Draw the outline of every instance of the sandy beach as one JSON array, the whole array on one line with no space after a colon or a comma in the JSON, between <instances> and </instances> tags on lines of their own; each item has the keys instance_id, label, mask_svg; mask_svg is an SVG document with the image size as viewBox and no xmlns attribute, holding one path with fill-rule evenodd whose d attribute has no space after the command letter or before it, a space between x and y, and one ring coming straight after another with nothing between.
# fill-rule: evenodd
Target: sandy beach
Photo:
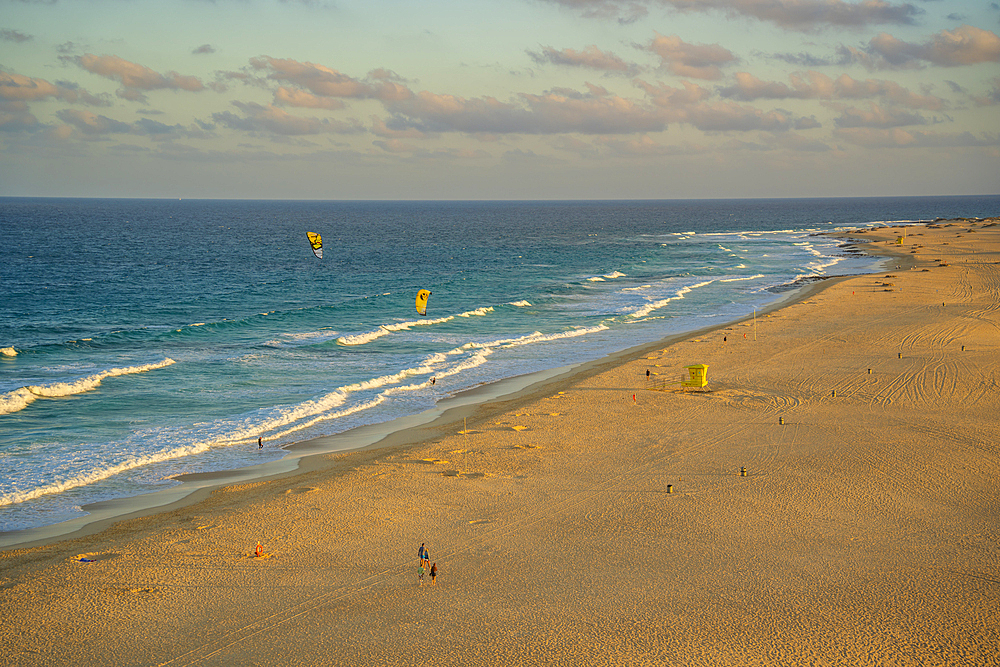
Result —
<instances>
[{"instance_id":1,"label":"sandy beach","mask_svg":"<svg viewBox=\"0 0 1000 667\"><path fill-rule=\"evenodd\" d=\"M113 523L98 532L0 553L0 655L6 665L1000 665L1000 404L1000 226L992 219L907 227L885 228L851 234L860 250L891 256L890 268L878 274L828 279L812 285L787 304L738 323L589 364L504 398L459 410L359 451L306 458L300 471L197 494L172 509ZM425 542L440 573L435 584L417 579L417 548ZM675 384L690 364L708 364L708 385L699 391Z\"/></svg>"}]
</instances>

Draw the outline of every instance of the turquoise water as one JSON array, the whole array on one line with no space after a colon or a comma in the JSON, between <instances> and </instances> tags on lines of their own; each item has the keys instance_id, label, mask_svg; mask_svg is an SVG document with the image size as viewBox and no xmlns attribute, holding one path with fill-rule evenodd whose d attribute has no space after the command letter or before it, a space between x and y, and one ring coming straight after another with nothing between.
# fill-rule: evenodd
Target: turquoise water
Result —
<instances>
[{"instance_id":1,"label":"turquoise water","mask_svg":"<svg viewBox=\"0 0 1000 667\"><path fill-rule=\"evenodd\" d=\"M322 202L0 199L0 294L0 530L7 531L56 523L82 515L81 504L155 491L173 484L177 474L234 468L281 458L287 444L427 410L442 398L486 382L588 359L747 314L780 296L780 289L803 277L873 271L876 261L844 253L837 241L816 233L883 222L996 214L999 197L621 202ZM426 318L417 315L413 299L421 287L432 291ZM323 234L324 259L314 258L305 231Z\"/></svg>"}]
</instances>

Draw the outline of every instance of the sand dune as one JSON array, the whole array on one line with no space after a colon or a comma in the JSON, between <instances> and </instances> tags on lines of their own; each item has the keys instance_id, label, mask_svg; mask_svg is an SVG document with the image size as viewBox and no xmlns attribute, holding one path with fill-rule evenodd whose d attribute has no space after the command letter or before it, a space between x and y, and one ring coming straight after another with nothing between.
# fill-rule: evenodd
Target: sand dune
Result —
<instances>
[{"instance_id":1,"label":"sand dune","mask_svg":"<svg viewBox=\"0 0 1000 667\"><path fill-rule=\"evenodd\" d=\"M657 665L1000 665L1000 419L1000 235L990 221L915 227L899 247L893 229L853 235L871 252L896 253L894 268L878 275L826 280L798 301L757 319L635 353L620 362L591 364L575 374L390 440L389 444L313 461L302 474L222 489L195 505L119 523L99 534L2 554L0 561L0 651L7 664L515 665L532 664ZM648 389L647 369L673 379L690 363L709 364L707 390ZM424 541L440 570L437 585L418 586L416 549ZM267 558L252 555L259 539Z\"/></svg>"}]
</instances>

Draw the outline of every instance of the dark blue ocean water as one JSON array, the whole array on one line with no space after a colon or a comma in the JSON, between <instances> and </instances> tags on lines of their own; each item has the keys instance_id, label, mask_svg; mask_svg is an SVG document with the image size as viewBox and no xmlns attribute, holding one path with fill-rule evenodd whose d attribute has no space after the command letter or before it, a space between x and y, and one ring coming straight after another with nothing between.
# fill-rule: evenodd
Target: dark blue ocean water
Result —
<instances>
[{"instance_id":1,"label":"dark blue ocean water","mask_svg":"<svg viewBox=\"0 0 1000 667\"><path fill-rule=\"evenodd\" d=\"M279 458L289 443L426 410L443 397L489 381L594 358L666 335L740 317L778 297L772 289L807 276L865 272L878 268L872 260L845 255L834 240L816 233L888 222L996 215L1000 196L860 199L592 202L330 202L42 199L0 198L0 531L56 523L79 515L81 504L161 489L180 473L233 468ZM324 259L314 258L305 231L319 232L324 237ZM421 288L432 291L426 318L416 314L414 296ZM255 450L258 436L268 443L262 453Z\"/></svg>"}]
</instances>

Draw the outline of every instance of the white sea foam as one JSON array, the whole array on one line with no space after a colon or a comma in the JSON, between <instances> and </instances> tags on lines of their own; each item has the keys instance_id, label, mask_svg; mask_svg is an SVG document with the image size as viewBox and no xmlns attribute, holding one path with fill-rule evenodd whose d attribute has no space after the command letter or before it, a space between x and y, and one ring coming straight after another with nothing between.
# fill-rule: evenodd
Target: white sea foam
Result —
<instances>
[{"instance_id":1,"label":"white sea foam","mask_svg":"<svg viewBox=\"0 0 1000 667\"><path fill-rule=\"evenodd\" d=\"M397 331L404 331L416 326L427 326L447 322L459 317L484 316L494 311L494 307L482 307L474 310L435 319L428 319L416 320L384 325L375 330L359 334L342 336L336 339L338 343L349 346L362 345Z\"/></svg>"},{"instance_id":2,"label":"white sea foam","mask_svg":"<svg viewBox=\"0 0 1000 667\"><path fill-rule=\"evenodd\" d=\"M287 332L281 334L281 338L270 340L264 343L265 346L274 348L285 347L290 347L305 344L311 344L320 343L331 339L337 336L337 332L330 330L314 331L297 333Z\"/></svg>"},{"instance_id":3,"label":"white sea foam","mask_svg":"<svg viewBox=\"0 0 1000 667\"><path fill-rule=\"evenodd\" d=\"M165 451L141 456L131 457L112 465L94 470L69 478L24 491L16 490L0 496L0 506L25 502L43 496L62 492L75 488L90 485L124 472L153 464L181 458L208 451L211 446L207 443L197 443L191 445L178 447Z\"/></svg>"},{"instance_id":4,"label":"white sea foam","mask_svg":"<svg viewBox=\"0 0 1000 667\"><path fill-rule=\"evenodd\" d=\"M605 275L602 277L609 279L613 279L621 277L625 277L628 275L617 270Z\"/></svg>"},{"instance_id":5,"label":"white sea foam","mask_svg":"<svg viewBox=\"0 0 1000 667\"><path fill-rule=\"evenodd\" d=\"M11 347L0 348L0 355L11 357L17 356L17 352L15 348Z\"/></svg>"},{"instance_id":6,"label":"white sea foam","mask_svg":"<svg viewBox=\"0 0 1000 667\"><path fill-rule=\"evenodd\" d=\"M720 279L719 282L724 283L736 282L743 281L752 280L765 277L763 274L758 274L751 276L734 278L724 279Z\"/></svg>"},{"instance_id":7,"label":"white sea foam","mask_svg":"<svg viewBox=\"0 0 1000 667\"><path fill-rule=\"evenodd\" d=\"M530 307L532 304L526 300L520 300L522 301L509 302L509 305L512 305L518 307Z\"/></svg>"},{"instance_id":8,"label":"white sea foam","mask_svg":"<svg viewBox=\"0 0 1000 667\"><path fill-rule=\"evenodd\" d=\"M587 281L592 282L603 282L606 280L602 277L598 276L594 276L594 277L587 278Z\"/></svg>"},{"instance_id":9,"label":"white sea foam","mask_svg":"<svg viewBox=\"0 0 1000 667\"><path fill-rule=\"evenodd\" d=\"M62 382L45 385L33 385L20 388L8 393L0 395L0 414L9 414L21 410L38 398L52 398L69 396L87 392L97 388L103 380L107 378L139 373L159 369L176 363L173 359L167 358L160 362L139 366L114 368L71 382Z\"/></svg>"},{"instance_id":10,"label":"white sea foam","mask_svg":"<svg viewBox=\"0 0 1000 667\"><path fill-rule=\"evenodd\" d=\"M494 307L483 307L474 310L458 314L459 318L460 317L485 316L487 314L494 311Z\"/></svg>"},{"instance_id":11,"label":"white sea foam","mask_svg":"<svg viewBox=\"0 0 1000 667\"><path fill-rule=\"evenodd\" d=\"M685 295L700 287L706 286L715 282L715 280L709 280L689 286L683 287L676 292L674 296L664 299L651 302L627 315L636 319L645 317L654 311L667 305L673 301L684 298Z\"/></svg>"},{"instance_id":12,"label":"white sea foam","mask_svg":"<svg viewBox=\"0 0 1000 667\"><path fill-rule=\"evenodd\" d=\"M499 349L580 336L609 329L605 324L593 327L573 329L568 331L546 334L536 332L524 336L483 342L470 342L446 352L430 355L418 365L395 373L343 386L320 398L283 409L278 415L228 434L224 444L235 444L251 442L260 435L270 432L269 438L287 438L305 429L376 407L395 394L412 391L430 386L430 380L418 383L394 386L413 376L434 374L438 379L457 375L486 363L489 356ZM374 398L331 413L331 408L346 404L352 394L369 390L386 388ZM450 367L446 367L451 357L465 355Z\"/></svg>"},{"instance_id":13,"label":"white sea foam","mask_svg":"<svg viewBox=\"0 0 1000 667\"><path fill-rule=\"evenodd\" d=\"M22 410L39 397L24 386L13 391L0 395L0 415L13 413Z\"/></svg>"}]
</instances>

